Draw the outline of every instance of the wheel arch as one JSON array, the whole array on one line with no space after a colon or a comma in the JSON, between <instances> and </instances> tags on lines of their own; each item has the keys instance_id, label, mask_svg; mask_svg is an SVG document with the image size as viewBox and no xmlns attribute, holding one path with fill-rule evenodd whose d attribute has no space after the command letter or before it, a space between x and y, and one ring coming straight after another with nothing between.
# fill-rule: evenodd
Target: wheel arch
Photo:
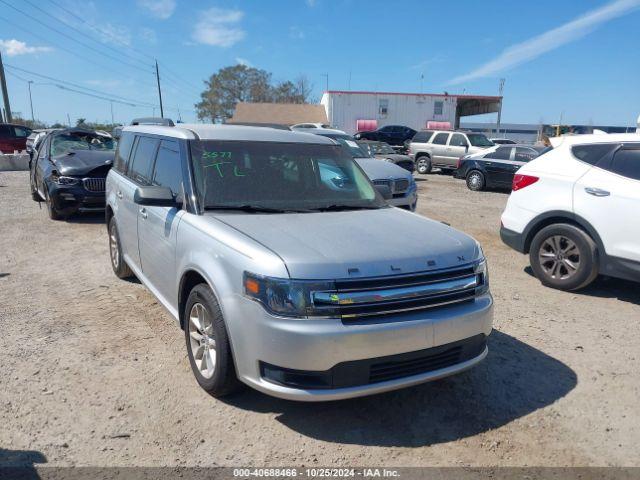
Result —
<instances>
[{"instance_id":1,"label":"wheel arch","mask_svg":"<svg viewBox=\"0 0 640 480\"><path fill-rule=\"evenodd\" d=\"M107 204L105 210L105 221L107 229L108 231L110 222L114 215L114 212L110 204Z\"/></svg>"},{"instance_id":2,"label":"wheel arch","mask_svg":"<svg viewBox=\"0 0 640 480\"><path fill-rule=\"evenodd\" d=\"M595 228L585 219L578 215L564 211L549 211L534 218L525 229L524 234L524 253L529 254L531 244L534 237L540 230L552 224L563 223L572 225L582 230L593 239L597 246L599 251L602 255L606 254L605 248L603 243Z\"/></svg>"},{"instance_id":3,"label":"wheel arch","mask_svg":"<svg viewBox=\"0 0 640 480\"><path fill-rule=\"evenodd\" d=\"M187 269L182 275L180 279L178 291L178 310L179 324L181 329L184 329L184 308L191 291L196 285L204 283L209 286L214 296L220 305L220 303L214 290L211 286L209 282L202 273L194 269Z\"/></svg>"}]
</instances>

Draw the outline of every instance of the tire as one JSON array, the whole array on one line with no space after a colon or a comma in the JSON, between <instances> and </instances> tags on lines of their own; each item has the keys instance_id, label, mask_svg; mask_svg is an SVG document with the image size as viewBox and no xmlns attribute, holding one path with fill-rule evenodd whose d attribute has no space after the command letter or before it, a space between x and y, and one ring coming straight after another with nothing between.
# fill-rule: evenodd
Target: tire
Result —
<instances>
[{"instance_id":1,"label":"tire","mask_svg":"<svg viewBox=\"0 0 640 480\"><path fill-rule=\"evenodd\" d=\"M530 249L530 263L535 275L543 285L560 290L571 291L582 289L594 281L598 275L598 253L596 244L590 236L578 227L568 224L553 224L542 229L533 238Z\"/></svg>"},{"instance_id":2,"label":"tire","mask_svg":"<svg viewBox=\"0 0 640 480\"><path fill-rule=\"evenodd\" d=\"M40 202L43 200L42 199L36 189L33 182L33 180L30 176L30 184L31 198L35 201Z\"/></svg>"},{"instance_id":3,"label":"tire","mask_svg":"<svg viewBox=\"0 0 640 480\"><path fill-rule=\"evenodd\" d=\"M481 171L477 170L472 170L467 173L466 178L466 183L469 190L476 191L480 191L484 189L486 184L485 176Z\"/></svg>"},{"instance_id":4,"label":"tire","mask_svg":"<svg viewBox=\"0 0 640 480\"><path fill-rule=\"evenodd\" d=\"M422 155L416 159L416 171L421 174L427 174L431 173L432 169L432 165L430 157L426 155Z\"/></svg>"},{"instance_id":5,"label":"tire","mask_svg":"<svg viewBox=\"0 0 640 480\"><path fill-rule=\"evenodd\" d=\"M109 222L108 230L110 258L112 268L116 276L121 279L125 279L133 276L134 275L132 271L126 263L123 257L122 250L116 223L115 217L112 217Z\"/></svg>"},{"instance_id":6,"label":"tire","mask_svg":"<svg viewBox=\"0 0 640 480\"><path fill-rule=\"evenodd\" d=\"M50 197L46 185L44 187L45 201L48 213L50 219L55 220L62 220L63 217L53 204L53 202Z\"/></svg>"},{"instance_id":7,"label":"tire","mask_svg":"<svg viewBox=\"0 0 640 480\"><path fill-rule=\"evenodd\" d=\"M200 386L212 396L219 397L230 394L238 390L241 385L237 378L228 335L223 316L218 303L207 284L198 284L190 293L185 306L184 315L184 328L186 345L189 361L194 375Z\"/></svg>"}]
</instances>

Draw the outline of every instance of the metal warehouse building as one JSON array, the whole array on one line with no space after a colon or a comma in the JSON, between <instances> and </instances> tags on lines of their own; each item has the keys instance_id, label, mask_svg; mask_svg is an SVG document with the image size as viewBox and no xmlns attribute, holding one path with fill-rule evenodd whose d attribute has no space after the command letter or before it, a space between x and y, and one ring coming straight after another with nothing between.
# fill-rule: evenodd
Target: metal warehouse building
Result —
<instances>
[{"instance_id":1,"label":"metal warehouse building","mask_svg":"<svg viewBox=\"0 0 640 480\"><path fill-rule=\"evenodd\" d=\"M419 130L427 128L459 128L461 117L498 112L503 98L498 96L454 95L446 94L348 91L325 91L320 102L325 108L329 124L352 135L357 131L372 130L387 125L404 125Z\"/></svg>"}]
</instances>

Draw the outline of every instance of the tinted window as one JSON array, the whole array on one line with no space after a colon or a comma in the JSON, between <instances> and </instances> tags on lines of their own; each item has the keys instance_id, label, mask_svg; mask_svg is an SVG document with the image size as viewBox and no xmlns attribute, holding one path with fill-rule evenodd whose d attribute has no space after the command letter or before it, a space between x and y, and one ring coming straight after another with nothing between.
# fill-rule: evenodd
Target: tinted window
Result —
<instances>
[{"instance_id":1,"label":"tinted window","mask_svg":"<svg viewBox=\"0 0 640 480\"><path fill-rule=\"evenodd\" d=\"M468 133L467 136L471 145L479 147L488 147L494 145L484 134L472 133Z\"/></svg>"},{"instance_id":2,"label":"tinted window","mask_svg":"<svg viewBox=\"0 0 640 480\"><path fill-rule=\"evenodd\" d=\"M0 125L0 138L7 138L12 136L12 130L10 126L6 125Z\"/></svg>"},{"instance_id":3,"label":"tinted window","mask_svg":"<svg viewBox=\"0 0 640 480\"><path fill-rule=\"evenodd\" d=\"M182 168L178 142L162 140L158 152L154 169L153 180L153 184L171 188L172 193L175 195L181 194L182 176Z\"/></svg>"},{"instance_id":4,"label":"tinted window","mask_svg":"<svg viewBox=\"0 0 640 480\"><path fill-rule=\"evenodd\" d=\"M413 142L422 143L427 143L429 139L432 135L434 131L420 131L415 134L412 140Z\"/></svg>"},{"instance_id":5,"label":"tinted window","mask_svg":"<svg viewBox=\"0 0 640 480\"><path fill-rule=\"evenodd\" d=\"M453 134L450 139L449 144L451 146L457 146L464 147L468 145L468 144L464 136L460 134Z\"/></svg>"},{"instance_id":6,"label":"tinted window","mask_svg":"<svg viewBox=\"0 0 640 480\"><path fill-rule=\"evenodd\" d=\"M577 145L572 147L572 152L575 157L580 160L591 165L596 165L603 157L614 149L618 145L614 144L591 144L587 145Z\"/></svg>"},{"instance_id":7,"label":"tinted window","mask_svg":"<svg viewBox=\"0 0 640 480\"><path fill-rule=\"evenodd\" d=\"M516 150L514 160L521 162L528 162L532 160L538 156L538 154L535 150L523 147L516 147Z\"/></svg>"},{"instance_id":8,"label":"tinted window","mask_svg":"<svg viewBox=\"0 0 640 480\"><path fill-rule=\"evenodd\" d=\"M433 144L441 145L445 145L447 141L447 139L449 135L448 133L439 133L434 136L434 137L432 141Z\"/></svg>"},{"instance_id":9,"label":"tinted window","mask_svg":"<svg viewBox=\"0 0 640 480\"><path fill-rule=\"evenodd\" d=\"M512 147L500 147L495 151L490 153L485 156L487 158L502 160L509 160L510 158Z\"/></svg>"},{"instance_id":10,"label":"tinted window","mask_svg":"<svg viewBox=\"0 0 640 480\"><path fill-rule=\"evenodd\" d=\"M134 138L133 133L123 132L118 143L118 145L113 166L114 169L122 173L126 173L130 153Z\"/></svg>"},{"instance_id":11,"label":"tinted window","mask_svg":"<svg viewBox=\"0 0 640 480\"><path fill-rule=\"evenodd\" d=\"M31 132L31 130L27 128L18 126L17 126L15 127L14 128L15 136L24 138L29 136Z\"/></svg>"},{"instance_id":12,"label":"tinted window","mask_svg":"<svg viewBox=\"0 0 640 480\"><path fill-rule=\"evenodd\" d=\"M640 180L640 149L635 149L633 150L621 150L616 153L612 161L610 170L615 173L636 180Z\"/></svg>"},{"instance_id":13,"label":"tinted window","mask_svg":"<svg viewBox=\"0 0 640 480\"><path fill-rule=\"evenodd\" d=\"M394 127L392 126L385 126L381 128L380 127L379 131L387 133L391 133L393 131Z\"/></svg>"},{"instance_id":14,"label":"tinted window","mask_svg":"<svg viewBox=\"0 0 640 480\"><path fill-rule=\"evenodd\" d=\"M139 137L134 155L128 176L135 181L144 185L150 184L149 179L151 166L153 162L159 141L157 139L146 137Z\"/></svg>"},{"instance_id":15,"label":"tinted window","mask_svg":"<svg viewBox=\"0 0 640 480\"><path fill-rule=\"evenodd\" d=\"M443 101L435 101L434 104L434 115L442 115L443 113Z\"/></svg>"}]
</instances>

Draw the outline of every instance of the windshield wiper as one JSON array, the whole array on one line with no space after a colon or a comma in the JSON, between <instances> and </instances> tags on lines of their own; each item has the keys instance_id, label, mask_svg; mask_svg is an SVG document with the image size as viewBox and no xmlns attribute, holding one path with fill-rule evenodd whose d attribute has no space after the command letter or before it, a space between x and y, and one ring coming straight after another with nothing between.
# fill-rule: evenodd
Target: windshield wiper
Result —
<instances>
[{"instance_id":1,"label":"windshield wiper","mask_svg":"<svg viewBox=\"0 0 640 480\"><path fill-rule=\"evenodd\" d=\"M259 213L300 213L309 212L312 210L298 209L283 209L254 205L246 204L244 205L212 205L204 207L205 210L232 210L248 212Z\"/></svg>"},{"instance_id":2,"label":"windshield wiper","mask_svg":"<svg viewBox=\"0 0 640 480\"><path fill-rule=\"evenodd\" d=\"M334 211L357 210L370 210L382 208L378 206L369 206L353 205L335 204L332 205L324 206L316 208L315 210L322 211Z\"/></svg>"}]
</instances>

